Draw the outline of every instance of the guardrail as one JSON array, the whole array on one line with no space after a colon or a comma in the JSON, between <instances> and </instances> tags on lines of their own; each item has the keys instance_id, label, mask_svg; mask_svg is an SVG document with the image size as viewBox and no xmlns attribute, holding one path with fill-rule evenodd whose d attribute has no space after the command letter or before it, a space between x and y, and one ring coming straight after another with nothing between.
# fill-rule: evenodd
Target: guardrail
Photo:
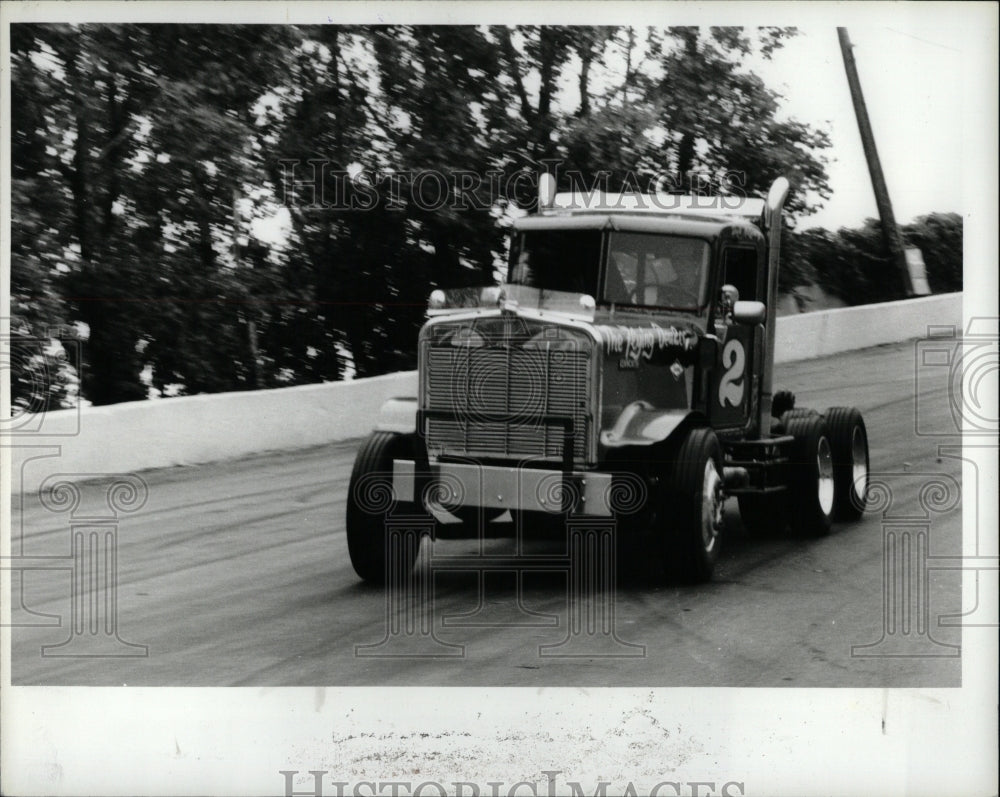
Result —
<instances>
[{"instance_id":1,"label":"guardrail","mask_svg":"<svg viewBox=\"0 0 1000 797\"><path fill-rule=\"evenodd\" d=\"M411 371L358 380L258 391L202 395L51 412L18 418L3 437L4 447L12 449L11 494L37 489L44 478L56 473L78 476L205 463L274 450L290 450L363 436L373 427L379 406L388 398L416 394L416 372ZM776 361L791 362L925 336L928 324L960 324L962 320L962 293L778 317L776 336Z\"/></svg>"}]
</instances>

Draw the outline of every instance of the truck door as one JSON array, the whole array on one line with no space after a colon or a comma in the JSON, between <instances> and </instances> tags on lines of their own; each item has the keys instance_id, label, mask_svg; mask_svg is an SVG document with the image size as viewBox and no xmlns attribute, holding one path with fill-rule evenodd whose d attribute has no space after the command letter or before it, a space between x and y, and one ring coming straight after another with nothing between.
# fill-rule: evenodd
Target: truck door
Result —
<instances>
[{"instance_id":1,"label":"truck door","mask_svg":"<svg viewBox=\"0 0 1000 797\"><path fill-rule=\"evenodd\" d=\"M712 379L712 389L709 399L709 412L713 426L717 428L744 427L751 416L757 399L759 372L757 358L763 344L763 329L760 325L753 327L736 324L727 311L726 301L720 295L715 318L716 334L719 340L716 369ZM720 288L726 285L735 287L738 300L762 300L758 250L751 246L728 246L723 250Z\"/></svg>"}]
</instances>

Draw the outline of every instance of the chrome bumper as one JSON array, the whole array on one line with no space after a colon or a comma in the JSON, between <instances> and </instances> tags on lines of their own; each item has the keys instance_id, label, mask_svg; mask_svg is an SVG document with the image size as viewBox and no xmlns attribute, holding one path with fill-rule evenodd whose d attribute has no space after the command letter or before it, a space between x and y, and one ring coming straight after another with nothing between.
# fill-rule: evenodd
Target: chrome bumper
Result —
<instances>
[{"instance_id":1,"label":"chrome bumper","mask_svg":"<svg viewBox=\"0 0 1000 797\"><path fill-rule=\"evenodd\" d=\"M612 477L609 473L573 472L566 475L563 471L455 463L440 463L431 466L429 489L424 493L428 500L438 504L445 509L464 506L556 513L564 511L564 490L568 485L573 512L604 517L612 515L610 500ZM394 460L393 465L393 489L397 501L412 502L416 500L416 466L413 460Z\"/></svg>"}]
</instances>

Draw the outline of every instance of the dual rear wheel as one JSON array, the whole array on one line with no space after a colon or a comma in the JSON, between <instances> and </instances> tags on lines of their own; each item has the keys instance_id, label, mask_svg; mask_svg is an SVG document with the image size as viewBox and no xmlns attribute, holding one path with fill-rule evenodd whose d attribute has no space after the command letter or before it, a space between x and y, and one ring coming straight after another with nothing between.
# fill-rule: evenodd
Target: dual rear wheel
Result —
<instances>
[{"instance_id":1,"label":"dual rear wheel","mask_svg":"<svg viewBox=\"0 0 1000 797\"><path fill-rule=\"evenodd\" d=\"M833 465L834 495L834 513L836 519L846 521L858 520L865 510L869 476L869 451L866 427L860 411L852 407L835 407L827 410L826 415L830 436Z\"/></svg>"},{"instance_id":2,"label":"dual rear wheel","mask_svg":"<svg viewBox=\"0 0 1000 797\"><path fill-rule=\"evenodd\" d=\"M787 490L770 494L739 496L740 512L745 528L753 534L779 532L789 525L795 533L808 536L821 536L829 533L833 519L848 521L857 520L864 512L868 482L869 460L867 431L861 414L856 408L834 407L822 415L814 410L794 409L786 412L780 417L784 432L794 438L786 468Z\"/></svg>"}]
</instances>

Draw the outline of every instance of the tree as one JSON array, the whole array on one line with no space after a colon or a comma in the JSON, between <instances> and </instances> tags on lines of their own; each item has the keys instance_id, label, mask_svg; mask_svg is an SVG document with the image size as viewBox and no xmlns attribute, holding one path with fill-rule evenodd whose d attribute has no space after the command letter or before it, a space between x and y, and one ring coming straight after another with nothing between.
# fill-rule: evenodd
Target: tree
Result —
<instances>
[{"instance_id":1,"label":"tree","mask_svg":"<svg viewBox=\"0 0 1000 797\"><path fill-rule=\"evenodd\" d=\"M791 267L792 276L787 287L813 282L849 305L855 305L896 300L904 297L903 287L884 250L879 222L868 218L861 228L842 228L835 232L817 228L787 235L783 248L783 281L787 265ZM907 244L918 247L923 253L930 287L934 293L957 291L962 289L962 218L955 213L937 213L921 217L902 229Z\"/></svg>"},{"instance_id":2,"label":"tree","mask_svg":"<svg viewBox=\"0 0 1000 797\"><path fill-rule=\"evenodd\" d=\"M377 124L385 109L379 107L357 59L371 59L371 38L360 30L326 27L302 29L303 40L290 65L287 88L278 101L278 110L262 123L261 137L272 142L267 166L271 183L278 187L293 224L291 248L283 265L312 312L312 317L300 307L290 308L275 328L276 336L293 345L297 338L308 351L289 352L291 368L325 378L339 378L344 370L337 347L346 348L358 377L400 368L395 358L387 356L386 307L395 302L391 265L405 247L404 216L387 209L382 186L372 186L364 179L355 181L348 172L349 165L373 174L387 165L386 157L390 150L388 124ZM302 367L313 350L315 366ZM294 332L308 333L299 339Z\"/></svg>"},{"instance_id":3,"label":"tree","mask_svg":"<svg viewBox=\"0 0 1000 797\"><path fill-rule=\"evenodd\" d=\"M491 31L499 43L507 76L515 90L522 121L522 144L529 158L537 160L551 157L555 152L553 137L557 126L557 113L555 105L559 79L570 57L576 34L587 38L593 29L577 29L553 26L519 26L513 29L500 26ZM525 79L531 70L537 71L538 88L536 101L532 102L527 89ZM515 45L515 36L523 42L523 52Z\"/></svg>"},{"instance_id":4,"label":"tree","mask_svg":"<svg viewBox=\"0 0 1000 797\"><path fill-rule=\"evenodd\" d=\"M77 388L78 374L73 363L61 364L51 350L50 341L59 338L69 318L57 279L64 240L57 221L67 213L64 194L46 189L57 176L58 162L52 154L51 142L35 132L46 127L46 106L44 99L45 74L30 57L33 41L31 31L20 24L11 27L11 63L19 79L12 82L12 107L17 110L11 132L11 205L17 209L16 222L11 225L11 337L11 406L33 410L56 409L73 401Z\"/></svg>"},{"instance_id":5,"label":"tree","mask_svg":"<svg viewBox=\"0 0 1000 797\"><path fill-rule=\"evenodd\" d=\"M254 55L255 50L281 54L282 29L243 27L82 25L78 26L18 26L18 61L14 84L22 92L29 82L38 102L15 106L14 121L23 149L33 154L22 180L45 180L54 198L43 214L53 234L46 245L47 256L66 272L57 279L69 313L88 327L83 378L84 393L95 405L146 397L143 368L151 367L156 387L177 380L189 391L229 389L246 384L247 356L234 307L242 293L223 252L232 248L233 194L257 179L249 156L250 108L267 86L267 75L281 74L274 60ZM27 261L15 260L15 266L27 275ZM38 152L49 153L50 164L39 159ZM28 201L40 201L36 190Z\"/></svg>"},{"instance_id":6,"label":"tree","mask_svg":"<svg viewBox=\"0 0 1000 797\"><path fill-rule=\"evenodd\" d=\"M831 145L827 135L793 119L780 119L780 96L745 67L746 57L755 49L768 59L787 37L796 34L793 28L761 28L753 39L746 29L729 27L698 28L668 27L659 62L663 75L648 88L647 97L658 110L658 117L665 133L659 161L679 186L697 188L705 176L714 187L733 185L746 193L763 195L777 176L788 176L793 188L786 207L793 217L807 214L815 209L808 201L809 191L828 198L829 192L822 151Z\"/></svg>"},{"instance_id":7,"label":"tree","mask_svg":"<svg viewBox=\"0 0 1000 797\"><path fill-rule=\"evenodd\" d=\"M806 189L824 192L823 135L778 115L779 98L745 68L749 52L768 54L791 32L781 28L750 32L730 28L645 30L612 27L296 26L14 25L11 33L13 111L13 278L15 319L20 330L62 323L88 330L81 392L95 404L142 398L150 391L191 393L263 387L371 375L413 366L427 294L432 288L489 284L507 243L501 219L513 206L531 207L539 168L575 169L586 182L605 176L609 188L637 188L636 175L706 173L719 185L730 169L746 172L745 190L760 193L779 172L798 181L791 208L806 213ZM268 243L255 237L255 225L283 207L292 225L286 239Z\"/></svg>"}]
</instances>

